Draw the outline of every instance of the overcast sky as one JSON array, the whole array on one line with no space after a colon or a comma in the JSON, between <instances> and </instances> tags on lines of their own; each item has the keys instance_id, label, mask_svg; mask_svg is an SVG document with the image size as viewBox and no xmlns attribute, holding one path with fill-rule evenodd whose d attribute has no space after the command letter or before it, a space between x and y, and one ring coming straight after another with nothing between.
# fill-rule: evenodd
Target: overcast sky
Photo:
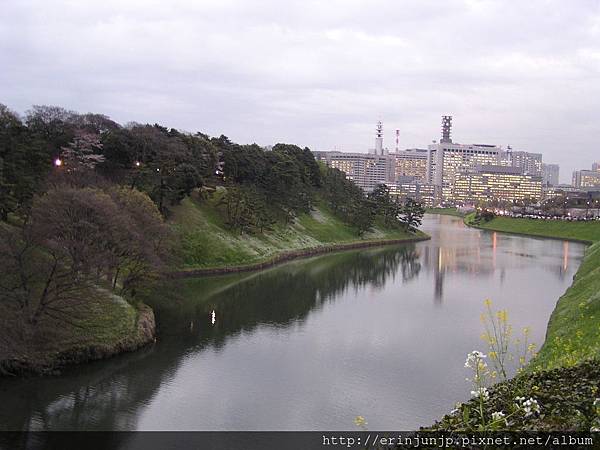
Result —
<instances>
[{"instance_id":1,"label":"overcast sky","mask_svg":"<svg viewBox=\"0 0 600 450\"><path fill-rule=\"evenodd\" d=\"M237 142L267 145L285 141L318 150L366 151L373 146L375 122L381 118L385 128L385 145L393 149L395 128L401 129L401 147L424 147L440 134L440 115L454 115L453 139L461 143L492 143L545 154L543 160L561 164L561 181L570 181L572 169L590 167L600 156L600 1L484 0L293 1L273 0L0 0L0 102L23 114L32 104L55 104L81 112L101 112L120 122L158 122L166 126L213 135L225 134Z\"/></svg>"}]
</instances>

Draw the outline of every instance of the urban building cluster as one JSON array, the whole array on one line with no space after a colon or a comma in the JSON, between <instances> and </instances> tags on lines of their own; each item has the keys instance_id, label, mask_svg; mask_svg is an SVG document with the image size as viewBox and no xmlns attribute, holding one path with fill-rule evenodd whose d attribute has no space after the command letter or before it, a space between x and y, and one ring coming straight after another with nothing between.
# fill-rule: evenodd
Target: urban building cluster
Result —
<instances>
[{"instance_id":1,"label":"urban building cluster","mask_svg":"<svg viewBox=\"0 0 600 450\"><path fill-rule=\"evenodd\" d=\"M330 166L340 170L366 192L372 191L377 185L386 184L392 194L402 199L412 198L428 206L473 205L494 203L535 203L561 195L588 196L592 192L600 192L600 163L594 163L591 170L579 170L574 173L572 185L559 185L559 165L545 163L541 153L535 153L487 144L463 144L452 142L452 116L442 116L441 139L423 148L399 149L399 130L396 130L396 146L393 152L383 146L383 123L379 121L376 127L375 147L367 153L353 153L337 151L316 151L315 157Z\"/></svg>"}]
</instances>

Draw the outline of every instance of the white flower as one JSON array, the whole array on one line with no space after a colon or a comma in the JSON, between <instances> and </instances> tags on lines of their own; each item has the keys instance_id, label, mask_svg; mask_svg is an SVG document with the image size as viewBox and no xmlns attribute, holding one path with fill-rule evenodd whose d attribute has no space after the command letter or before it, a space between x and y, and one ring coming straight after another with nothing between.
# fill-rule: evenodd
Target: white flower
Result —
<instances>
[{"instance_id":1,"label":"white flower","mask_svg":"<svg viewBox=\"0 0 600 450\"><path fill-rule=\"evenodd\" d=\"M600 398L596 398L593 403L593 406L596 407L600 407Z\"/></svg>"},{"instance_id":2,"label":"white flower","mask_svg":"<svg viewBox=\"0 0 600 450\"><path fill-rule=\"evenodd\" d=\"M497 411L499 412L493 412L492 415L492 420L494 421L498 421L504 418L505 416L505 414L501 411Z\"/></svg>"},{"instance_id":3,"label":"white flower","mask_svg":"<svg viewBox=\"0 0 600 450\"><path fill-rule=\"evenodd\" d=\"M462 405L462 403L460 402L458 402L455 404L455 408L450 411L450 415L454 415L458 413L459 412Z\"/></svg>"},{"instance_id":4,"label":"white flower","mask_svg":"<svg viewBox=\"0 0 600 450\"><path fill-rule=\"evenodd\" d=\"M540 412L540 408L538 403L535 399L531 398L528 399L521 404L525 413L525 417L529 417L535 413L539 413Z\"/></svg>"},{"instance_id":5,"label":"white flower","mask_svg":"<svg viewBox=\"0 0 600 450\"><path fill-rule=\"evenodd\" d=\"M476 350L468 354L464 366L467 368L475 369L479 367L482 363L484 367L486 365L485 364L482 360L487 357L486 355Z\"/></svg>"},{"instance_id":6,"label":"white flower","mask_svg":"<svg viewBox=\"0 0 600 450\"><path fill-rule=\"evenodd\" d=\"M471 396L476 397L480 397L483 401L487 401L489 398L489 392L486 387L481 387L474 391L471 391Z\"/></svg>"},{"instance_id":7,"label":"white flower","mask_svg":"<svg viewBox=\"0 0 600 450\"><path fill-rule=\"evenodd\" d=\"M590 430L590 432L600 432L600 428L598 427L591 427Z\"/></svg>"}]
</instances>

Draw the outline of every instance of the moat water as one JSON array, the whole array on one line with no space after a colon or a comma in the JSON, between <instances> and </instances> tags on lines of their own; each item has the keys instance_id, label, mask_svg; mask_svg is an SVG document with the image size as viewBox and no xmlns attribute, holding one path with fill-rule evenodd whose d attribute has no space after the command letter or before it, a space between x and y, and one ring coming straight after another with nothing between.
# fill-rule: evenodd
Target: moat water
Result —
<instances>
[{"instance_id":1,"label":"moat water","mask_svg":"<svg viewBox=\"0 0 600 450\"><path fill-rule=\"evenodd\" d=\"M354 430L353 418L364 415L371 429L407 430L427 425L452 409L455 402L468 399L470 388L464 363L466 354L473 349L485 350L480 319L485 298L491 299L495 308L506 308L515 330L529 325L533 342L541 345L555 302L568 287L584 253L585 245L560 241L509 235L467 228L455 217L431 215L425 218L423 228L433 239L424 242L344 252L299 260L261 272L174 281L149 294L160 325L158 343L142 351L66 370L60 377L0 380L0 430Z\"/></svg>"}]
</instances>

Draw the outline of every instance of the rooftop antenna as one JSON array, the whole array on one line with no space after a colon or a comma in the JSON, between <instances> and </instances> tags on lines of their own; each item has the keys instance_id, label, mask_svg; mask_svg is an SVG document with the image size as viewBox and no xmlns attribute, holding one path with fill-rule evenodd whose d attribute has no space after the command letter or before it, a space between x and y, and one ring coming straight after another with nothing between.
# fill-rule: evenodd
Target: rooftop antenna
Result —
<instances>
[{"instance_id":1,"label":"rooftop antenna","mask_svg":"<svg viewBox=\"0 0 600 450\"><path fill-rule=\"evenodd\" d=\"M452 143L451 135L452 121L452 116L447 115L443 115L445 116L442 116L442 138L439 143Z\"/></svg>"},{"instance_id":2,"label":"rooftop antenna","mask_svg":"<svg viewBox=\"0 0 600 450\"><path fill-rule=\"evenodd\" d=\"M399 138L400 130L398 129L396 129L396 146L395 148L397 154L399 150Z\"/></svg>"},{"instance_id":3,"label":"rooftop antenna","mask_svg":"<svg viewBox=\"0 0 600 450\"><path fill-rule=\"evenodd\" d=\"M383 154L383 125L380 119L377 123L376 130L376 139L375 152L378 156Z\"/></svg>"}]
</instances>

